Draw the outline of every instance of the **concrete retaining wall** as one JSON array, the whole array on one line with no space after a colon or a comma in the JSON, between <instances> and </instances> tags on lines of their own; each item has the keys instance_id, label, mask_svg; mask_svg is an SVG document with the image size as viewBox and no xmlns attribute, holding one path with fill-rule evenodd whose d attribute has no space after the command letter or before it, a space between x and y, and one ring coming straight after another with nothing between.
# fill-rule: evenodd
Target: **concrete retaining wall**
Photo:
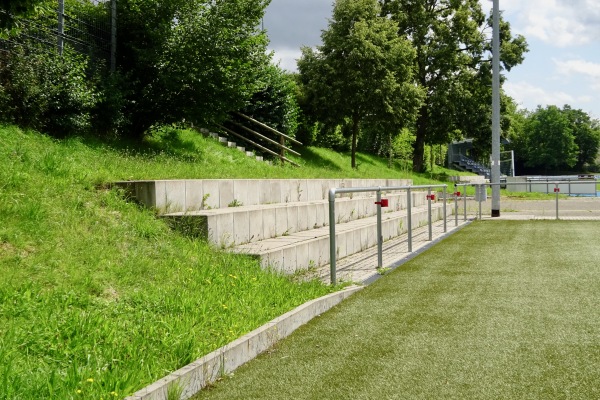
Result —
<instances>
[{"instance_id":1,"label":"concrete retaining wall","mask_svg":"<svg viewBox=\"0 0 600 400\"><path fill-rule=\"evenodd\" d=\"M116 182L117 186L124 188L128 194L147 207L156 209L161 213L169 213L221 208L226 208L232 205L254 205L327 200L329 189L334 188L393 186L404 186L412 184L412 180L388 179L372 179L368 180L352 179L249 179L232 179L228 180L164 180ZM356 193L353 197L360 196Z\"/></svg>"}]
</instances>

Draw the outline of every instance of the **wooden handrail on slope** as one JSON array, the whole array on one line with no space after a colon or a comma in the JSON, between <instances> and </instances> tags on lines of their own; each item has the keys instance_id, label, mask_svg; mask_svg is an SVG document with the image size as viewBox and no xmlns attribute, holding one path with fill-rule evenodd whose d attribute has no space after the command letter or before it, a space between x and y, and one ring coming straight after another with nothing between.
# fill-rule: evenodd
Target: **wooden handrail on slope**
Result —
<instances>
[{"instance_id":1,"label":"wooden handrail on slope","mask_svg":"<svg viewBox=\"0 0 600 400\"><path fill-rule=\"evenodd\" d=\"M238 115L250 121L255 123L264 128L272 132L293 142L297 144L302 145L302 143L294 138L291 137L280 132L273 128L269 127L269 126L258 121L250 117L240 113L235 113Z\"/></svg>"},{"instance_id":2,"label":"wooden handrail on slope","mask_svg":"<svg viewBox=\"0 0 600 400\"><path fill-rule=\"evenodd\" d=\"M235 114L275 134L279 136L280 142L278 143L275 141L265 137L257 132L242 125L231 121L234 125L241 127L246 131L263 139L265 139L276 146L280 149L280 154L275 154L280 158L282 162L286 161L290 162L285 156L285 152L289 151L296 155L301 156L300 154L296 152L285 146L285 141L288 140L292 142L297 144L302 145L302 143L294 138L284 134L273 128L253 118L238 112L235 113ZM293 163L291 164L298 165Z\"/></svg>"},{"instance_id":3,"label":"wooden handrail on slope","mask_svg":"<svg viewBox=\"0 0 600 400\"><path fill-rule=\"evenodd\" d=\"M256 147L266 152L282 159L282 161L286 161L290 163L295 166L300 166L300 165L288 159L284 156L280 155L269 149L255 142L240 135L232 130L225 127L221 125L217 125L218 127L240 139L247 142Z\"/></svg>"},{"instance_id":4,"label":"wooden handrail on slope","mask_svg":"<svg viewBox=\"0 0 600 400\"><path fill-rule=\"evenodd\" d=\"M235 125L240 128L273 144L279 147L281 146L281 147L290 152L296 155L301 156L301 154L285 146L279 145L281 144L277 142L251 129L243 125L233 121L228 121L232 124Z\"/></svg>"}]
</instances>

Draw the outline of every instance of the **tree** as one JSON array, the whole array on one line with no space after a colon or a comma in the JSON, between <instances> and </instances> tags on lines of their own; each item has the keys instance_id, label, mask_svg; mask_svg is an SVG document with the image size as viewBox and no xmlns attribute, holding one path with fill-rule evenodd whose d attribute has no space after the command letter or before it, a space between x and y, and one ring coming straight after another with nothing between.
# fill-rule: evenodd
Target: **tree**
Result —
<instances>
[{"instance_id":1,"label":"tree","mask_svg":"<svg viewBox=\"0 0 600 400\"><path fill-rule=\"evenodd\" d=\"M28 17L36 13L36 9L43 5L43 3L47 3L47 0L0 0L0 28L10 29L14 27L19 17Z\"/></svg>"},{"instance_id":2,"label":"tree","mask_svg":"<svg viewBox=\"0 0 600 400\"><path fill-rule=\"evenodd\" d=\"M381 10L376 0L337 0L334 5L333 16L328 29L323 32L322 37L323 44L315 51L306 47L302 49L302 56L298 63L301 81L312 110L320 121L335 125L340 124L347 126L352 136L351 153L351 167L356 169L356 149L362 123L377 121L384 124L386 128L398 132L403 125L413 119L422 97L421 91L413 85L412 70L414 51L406 40L397 36L398 27L395 22L379 15Z\"/></svg>"},{"instance_id":3,"label":"tree","mask_svg":"<svg viewBox=\"0 0 600 400\"><path fill-rule=\"evenodd\" d=\"M525 126L525 136L527 152L527 166L542 168L546 171L557 171L562 168L572 168L577 162L578 149L573 132L571 123L565 113L555 106L549 106L545 108L539 107L532 113Z\"/></svg>"},{"instance_id":4,"label":"tree","mask_svg":"<svg viewBox=\"0 0 600 400\"><path fill-rule=\"evenodd\" d=\"M276 65L268 65L261 73L259 79L260 90L253 94L248 105L239 111L243 115L235 114L230 115L230 120L224 126L239 132L240 125L248 127L248 122L243 116L249 116L261 122L271 128L290 136L294 137L298 128L299 108L297 101L297 84L293 75L289 74ZM279 143L282 138L270 130L255 124L251 124L251 129ZM254 137L253 141L275 152L280 153L281 149L265 139Z\"/></svg>"},{"instance_id":5,"label":"tree","mask_svg":"<svg viewBox=\"0 0 600 400\"><path fill-rule=\"evenodd\" d=\"M297 94L297 85L294 76L286 72L276 65L268 65L261 71L259 80L260 90L254 93L248 105L241 110L241 112L254 118L279 131L291 136L294 136L298 126L299 110L296 98ZM271 134L264 132L268 136Z\"/></svg>"},{"instance_id":6,"label":"tree","mask_svg":"<svg viewBox=\"0 0 600 400\"><path fill-rule=\"evenodd\" d=\"M269 63L269 57L266 51L267 37L258 27L269 0L167 0L158 2L153 0L120 0L118 4L119 22L118 38L119 46L118 67L129 81L127 114L130 119L130 128L135 137L141 137L152 125L188 121L198 124L209 124L227 119L229 112L241 109L247 104L254 93L260 89L260 73Z\"/></svg>"},{"instance_id":7,"label":"tree","mask_svg":"<svg viewBox=\"0 0 600 400\"><path fill-rule=\"evenodd\" d=\"M579 109L572 109L569 105L565 105L562 111L570 122L571 127L575 142L578 148L577 155L577 161L575 164L574 169L579 172L584 171L585 165L594 165L600 149L600 130L593 122L588 114Z\"/></svg>"},{"instance_id":8,"label":"tree","mask_svg":"<svg viewBox=\"0 0 600 400\"><path fill-rule=\"evenodd\" d=\"M478 0L381 0L383 14L398 22L399 28L398 34L409 39L418 53L415 59L416 83L425 90L426 96L418 115L413 160L413 169L419 172L424 170L424 150L425 144L447 143L455 132L461 132L467 127L473 127L473 118L478 128L482 126L484 120L489 127L491 118L486 118L491 104L491 79L489 53L490 44L484 32L489 25ZM523 61L523 54L527 48L526 41L522 36L512 37L507 23L503 22L501 29L502 50L501 55L504 68L508 70Z\"/></svg>"}]
</instances>

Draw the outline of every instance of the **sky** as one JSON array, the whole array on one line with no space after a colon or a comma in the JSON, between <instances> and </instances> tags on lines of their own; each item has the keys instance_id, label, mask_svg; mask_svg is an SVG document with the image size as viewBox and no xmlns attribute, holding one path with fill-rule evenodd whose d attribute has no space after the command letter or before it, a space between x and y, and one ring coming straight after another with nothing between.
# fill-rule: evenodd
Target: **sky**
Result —
<instances>
[{"instance_id":1,"label":"sky","mask_svg":"<svg viewBox=\"0 0 600 400\"><path fill-rule=\"evenodd\" d=\"M504 85L505 92L513 98L522 109L534 110L538 106L556 105L561 107L566 104L589 113L593 118L600 119L600 0L499 0L503 16L511 25L511 33L524 35L530 47L523 63L504 73L507 79ZM264 26L270 38L270 48L275 54L274 61L287 71L296 71L296 61L300 56L300 48L304 46L315 47L321 44L321 32L327 28L332 14L333 0L271 0L264 18ZM492 0L479 0L485 12L490 13L492 6Z\"/></svg>"}]
</instances>

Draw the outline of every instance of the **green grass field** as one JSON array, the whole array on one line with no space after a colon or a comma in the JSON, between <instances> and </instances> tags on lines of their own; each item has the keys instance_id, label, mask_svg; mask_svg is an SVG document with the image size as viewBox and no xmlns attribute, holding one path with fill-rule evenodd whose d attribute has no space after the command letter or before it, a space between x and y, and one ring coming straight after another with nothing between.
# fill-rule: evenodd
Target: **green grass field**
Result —
<instances>
[{"instance_id":1,"label":"green grass field","mask_svg":"<svg viewBox=\"0 0 600 400\"><path fill-rule=\"evenodd\" d=\"M536 222L497 221L474 223L360 292L336 308L301 328L271 351L236 371L234 375L201 392L195 399L586 399L600 399L600 248L598 244L600 225L596 222L572 222L540 221Z\"/></svg>"}]
</instances>

